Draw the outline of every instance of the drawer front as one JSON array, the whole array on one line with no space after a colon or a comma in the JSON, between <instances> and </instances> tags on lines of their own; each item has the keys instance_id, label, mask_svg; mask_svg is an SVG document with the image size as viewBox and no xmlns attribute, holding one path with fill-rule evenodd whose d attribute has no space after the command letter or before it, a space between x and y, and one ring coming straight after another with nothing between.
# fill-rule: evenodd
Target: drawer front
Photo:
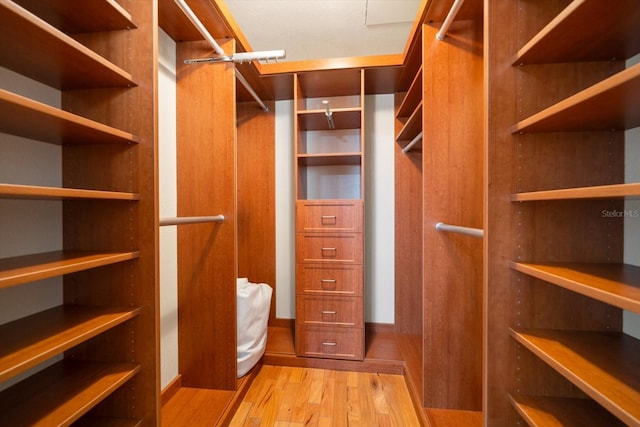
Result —
<instances>
[{"instance_id":1,"label":"drawer front","mask_svg":"<svg viewBox=\"0 0 640 427\"><path fill-rule=\"evenodd\" d=\"M296 290L300 293L330 295L363 296L363 276L362 267L358 265L350 265L331 267L323 267L322 265L302 264L297 264L296 269Z\"/></svg>"},{"instance_id":2,"label":"drawer front","mask_svg":"<svg viewBox=\"0 0 640 427\"><path fill-rule=\"evenodd\" d=\"M299 295L296 299L296 318L298 323L302 325L321 325L336 326L363 327L364 322L363 315L363 302L361 297L314 296L306 295Z\"/></svg>"},{"instance_id":3,"label":"drawer front","mask_svg":"<svg viewBox=\"0 0 640 427\"><path fill-rule=\"evenodd\" d=\"M301 232L361 232L363 221L363 205L361 201L335 202L298 201L296 212L296 231Z\"/></svg>"},{"instance_id":4,"label":"drawer front","mask_svg":"<svg viewBox=\"0 0 640 427\"><path fill-rule=\"evenodd\" d=\"M298 355L302 356L339 359L345 359L360 360L364 359L364 334L362 328L319 327L313 326L302 326L297 328L296 346Z\"/></svg>"},{"instance_id":5,"label":"drawer front","mask_svg":"<svg viewBox=\"0 0 640 427\"><path fill-rule=\"evenodd\" d=\"M296 261L299 263L339 263L362 264L363 250L362 234L360 233L333 235L320 233L316 234L304 234L298 233L296 236Z\"/></svg>"}]
</instances>

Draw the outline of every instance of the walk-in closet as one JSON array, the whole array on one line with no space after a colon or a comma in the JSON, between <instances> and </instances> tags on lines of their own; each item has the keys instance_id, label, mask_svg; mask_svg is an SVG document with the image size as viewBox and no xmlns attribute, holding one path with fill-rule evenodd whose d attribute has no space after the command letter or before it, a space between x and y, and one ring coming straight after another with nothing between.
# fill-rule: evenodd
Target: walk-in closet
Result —
<instances>
[{"instance_id":1,"label":"walk-in closet","mask_svg":"<svg viewBox=\"0 0 640 427\"><path fill-rule=\"evenodd\" d=\"M370 32L403 22L408 34L396 52L301 59L287 59L284 45L261 50L241 10L250 2L258 15L266 3L235 0L0 0L0 426L228 426L263 421L339 425L364 421L381 425L452 426L640 426L640 3L636 0L352 0L349 8L362 5ZM374 15L380 6L400 9L412 3L410 20ZM338 0L325 3L317 18L341 17ZM277 29L298 43L291 25ZM335 397L330 406L321 404L324 395ZM346 37L337 44L358 44Z\"/></svg>"}]
</instances>

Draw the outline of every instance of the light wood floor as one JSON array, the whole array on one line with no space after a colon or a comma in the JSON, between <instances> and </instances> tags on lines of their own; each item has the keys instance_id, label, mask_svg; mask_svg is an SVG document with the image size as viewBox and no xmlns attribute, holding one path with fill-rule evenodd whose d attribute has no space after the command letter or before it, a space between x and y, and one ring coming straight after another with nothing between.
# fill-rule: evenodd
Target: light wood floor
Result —
<instances>
[{"instance_id":1,"label":"light wood floor","mask_svg":"<svg viewBox=\"0 0 640 427\"><path fill-rule=\"evenodd\" d=\"M361 426L365 427L384 426L412 427L420 425L412 404L404 379L399 375L264 365L246 394L229 427L252 426L295 427L302 426L334 427L347 426Z\"/></svg>"}]
</instances>

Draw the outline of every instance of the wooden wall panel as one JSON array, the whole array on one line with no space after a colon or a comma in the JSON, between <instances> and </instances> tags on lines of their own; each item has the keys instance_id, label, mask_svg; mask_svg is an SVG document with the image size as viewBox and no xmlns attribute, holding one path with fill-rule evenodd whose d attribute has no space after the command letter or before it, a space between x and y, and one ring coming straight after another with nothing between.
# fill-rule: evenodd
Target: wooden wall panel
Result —
<instances>
[{"instance_id":1,"label":"wooden wall panel","mask_svg":"<svg viewBox=\"0 0 640 427\"><path fill-rule=\"evenodd\" d=\"M439 222L454 225L478 228L483 228L483 149L482 96L483 80L482 23L478 21L456 21L443 42L435 39L438 28L427 26L423 28L425 52L424 83L424 115L423 164L424 208L424 403L425 407L478 411L482 410L482 239L458 234L437 231L434 226Z\"/></svg>"},{"instance_id":2,"label":"wooden wall panel","mask_svg":"<svg viewBox=\"0 0 640 427\"><path fill-rule=\"evenodd\" d=\"M246 277L253 283L268 283L274 290L271 301L270 320L275 318L276 256L275 243L275 102L266 102L269 111L265 112L256 102L243 102L237 104L237 191L238 277Z\"/></svg>"},{"instance_id":3,"label":"wooden wall panel","mask_svg":"<svg viewBox=\"0 0 640 427\"><path fill-rule=\"evenodd\" d=\"M394 146L395 214L395 267L394 288L395 314L394 325L398 343L405 361L405 374L415 405L421 408L423 403L423 284L423 216L422 165L422 146L420 142L405 154L403 150L404 144L396 142ZM423 62L422 49L422 24L418 24L412 39L406 50L406 64L398 80L395 98L395 110L396 116L394 132L396 136L400 135L406 123L411 123L408 117L397 118L401 106L406 97L422 97L421 67ZM399 113L403 115L412 115L415 111ZM411 87L416 78L418 87ZM422 124L422 115L416 119Z\"/></svg>"},{"instance_id":4,"label":"wooden wall panel","mask_svg":"<svg viewBox=\"0 0 640 427\"><path fill-rule=\"evenodd\" d=\"M486 381L485 387L487 396L484 409L485 425L516 425L519 416L510 408L507 393L516 386L507 379L515 369L516 347L509 336L508 326L514 323L512 311L506 308L514 301L515 290L508 285L515 282L516 273L507 268L509 259L515 251L512 205L507 195L515 191L513 158L516 154L516 147L509 129L517 121L516 70L509 62L519 47L515 37L491 37L485 40L487 76L487 92L492 95L487 100L486 118L487 122L487 186L485 228L485 310L487 321L484 368ZM503 19L507 16L515 16L518 4L511 2L495 2L487 7L485 19L486 31L492 34L518 34L516 19ZM495 363L496 358L501 363Z\"/></svg>"},{"instance_id":5,"label":"wooden wall panel","mask_svg":"<svg viewBox=\"0 0 640 427\"><path fill-rule=\"evenodd\" d=\"M178 226L178 293L179 367L183 386L232 390L236 388L236 280L237 274L236 209L235 76L233 64L183 64L184 59L211 55L211 48L204 42L177 43L177 168L178 216L225 215L224 223L209 223ZM220 45L227 51L233 51L232 41Z\"/></svg>"}]
</instances>

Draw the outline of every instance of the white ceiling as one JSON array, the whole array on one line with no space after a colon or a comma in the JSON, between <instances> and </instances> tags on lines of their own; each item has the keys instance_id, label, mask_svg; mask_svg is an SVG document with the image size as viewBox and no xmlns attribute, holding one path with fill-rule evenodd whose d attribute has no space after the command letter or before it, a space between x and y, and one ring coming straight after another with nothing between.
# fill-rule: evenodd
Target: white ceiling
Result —
<instances>
[{"instance_id":1,"label":"white ceiling","mask_svg":"<svg viewBox=\"0 0 640 427\"><path fill-rule=\"evenodd\" d=\"M286 49L286 58L280 61L292 61L339 57L398 54L403 52L421 0L224 0L254 51L265 50Z\"/></svg>"}]
</instances>

